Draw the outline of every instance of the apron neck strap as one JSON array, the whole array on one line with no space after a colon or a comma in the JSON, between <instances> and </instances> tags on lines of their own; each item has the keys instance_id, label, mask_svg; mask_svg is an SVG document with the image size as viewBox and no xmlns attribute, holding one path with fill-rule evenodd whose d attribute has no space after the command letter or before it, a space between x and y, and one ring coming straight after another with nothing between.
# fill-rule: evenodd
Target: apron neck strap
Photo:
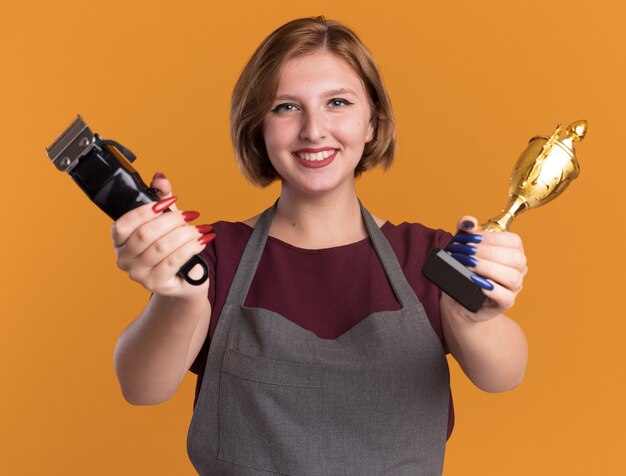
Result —
<instances>
[{"instance_id":1,"label":"apron neck strap","mask_svg":"<svg viewBox=\"0 0 626 476\"><path fill-rule=\"evenodd\" d=\"M403 308L407 306L413 305L419 302L413 290L406 279L405 275L389 242L369 212L363 206L359 199L361 211L370 239L381 262L390 284L399 302Z\"/></svg>"},{"instance_id":2,"label":"apron neck strap","mask_svg":"<svg viewBox=\"0 0 626 476\"><path fill-rule=\"evenodd\" d=\"M246 245L234 278L229 291L225 304L243 305L262 255L269 233L277 205L278 199L273 205L262 213L255 226L251 236Z\"/></svg>"}]
</instances>

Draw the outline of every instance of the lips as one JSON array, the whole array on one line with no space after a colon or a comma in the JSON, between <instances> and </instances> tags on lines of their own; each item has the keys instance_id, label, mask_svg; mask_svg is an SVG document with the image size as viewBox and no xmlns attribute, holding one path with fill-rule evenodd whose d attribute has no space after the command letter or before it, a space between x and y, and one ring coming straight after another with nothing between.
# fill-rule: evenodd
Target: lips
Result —
<instances>
[{"instance_id":1,"label":"lips","mask_svg":"<svg viewBox=\"0 0 626 476\"><path fill-rule=\"evenodd\" d=\"M330 148L324 148L322 149L301 149L293 152L292 154L299 164L308 168L320 168L329 165L337 155L338 149Z\"/></svg>"}]
</instances>

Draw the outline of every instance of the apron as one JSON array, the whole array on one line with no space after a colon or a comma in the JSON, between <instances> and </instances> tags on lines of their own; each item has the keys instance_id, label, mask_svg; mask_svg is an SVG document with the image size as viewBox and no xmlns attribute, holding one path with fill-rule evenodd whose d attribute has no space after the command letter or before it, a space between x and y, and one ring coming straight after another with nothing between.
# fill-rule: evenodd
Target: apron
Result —
<instances>
[{"instance_id":1,"label":"apron","mask_svg":"<svg viewBox=\"0 0 626 476\"><path fill-rule=\"evenodd\" d=\"M374 312L335 340L322 339L271 310L243 306L263 252L275 210L275 205L262 214L245 248L211 342L201 389L189 429L187 446L190 459L200 475L262 475L279 474L299 476L372 475L399 476L404 475L441 474L446 440L449 398L449 372L444 350L425 313L424 309L406 279L391 246L367 210L361 209L368 233L402 310ZM346 279L350 279L350 270L346 270Z\"/></svg>"}]
</instances>

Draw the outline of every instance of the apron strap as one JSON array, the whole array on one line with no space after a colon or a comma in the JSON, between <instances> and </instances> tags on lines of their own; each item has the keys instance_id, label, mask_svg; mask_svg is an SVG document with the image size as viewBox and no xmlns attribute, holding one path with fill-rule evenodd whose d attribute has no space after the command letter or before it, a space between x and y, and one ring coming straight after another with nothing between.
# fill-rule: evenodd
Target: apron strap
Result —
<instances>
[{"instance_id":1,"label":"apron strap","mask_svg":"<svg viewBox=\"0 0 626 476\"><path fill-rule=\"evenodd\" d=\"M278 202L276 201L273 206L264 211L258 220L244 250L238 267L226 300L224 305L243 305L256 272L257 267L262 255L269 233L276 207Z\"/></svg>"},{"instance_id":2,"label":"apron strap","mask_svg":"<svg viewBox=\"0 0 626 476\"><path fill-rule=\"evenodd\" d=\"M370 239L379 258L392 288L402 308L420 303L418 299L410 285L406 279L405 275L389 242L369 212L363 206L359 199L361 211Z\"/></svg>"}]
</instances>

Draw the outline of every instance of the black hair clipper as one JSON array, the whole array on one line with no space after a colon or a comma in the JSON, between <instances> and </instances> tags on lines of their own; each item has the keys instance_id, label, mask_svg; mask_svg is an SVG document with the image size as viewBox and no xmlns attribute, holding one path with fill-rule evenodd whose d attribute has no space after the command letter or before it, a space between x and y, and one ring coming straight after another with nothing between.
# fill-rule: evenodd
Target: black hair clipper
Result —
<instances>
[{"instance_id":1,"label":"black hair clipper","mask_svg":"<svg viewBox=\"0 0 626 476\"><path fill-rule=\"evenodd\" d=\"M81 117L77 116L76 120L46 149L46 153L59 170L67 172L91 200L115 221L125 213L141 205L159 200L155 190L148 187L131 164L136 157L131 151L115 141L102 139L99 135L92 132ZM197 254L181 267L178 274L192 285L199 285L205 282L208 277L208 266ZM203 275L197 279L190 278L189 271L199 264L203 270Z\"/></svg>"}]
</instances>

